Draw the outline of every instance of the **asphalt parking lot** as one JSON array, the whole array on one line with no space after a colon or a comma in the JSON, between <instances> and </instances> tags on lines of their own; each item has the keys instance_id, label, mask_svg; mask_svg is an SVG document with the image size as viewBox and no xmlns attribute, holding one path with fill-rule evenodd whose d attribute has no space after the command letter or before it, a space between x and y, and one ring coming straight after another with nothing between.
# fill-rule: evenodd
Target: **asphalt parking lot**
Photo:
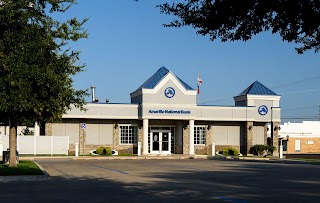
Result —
<instances>
[{"instance_id":1,"label":"asphalt parking lot","mask_svg":"<svg viewBox=\"0 0 320 203\"><path fill-rule=\"evenodd\" d=\"M200 160L196 159L176 160L98 160L42 159L37 161L47 172L51 176L46 179L20 181L0 182L0 190L1 202L111 202L215 202L318 202L320 197L320 164L311 164L283 162L272 162L229 160Z\"/></svg>"}]
</instances>

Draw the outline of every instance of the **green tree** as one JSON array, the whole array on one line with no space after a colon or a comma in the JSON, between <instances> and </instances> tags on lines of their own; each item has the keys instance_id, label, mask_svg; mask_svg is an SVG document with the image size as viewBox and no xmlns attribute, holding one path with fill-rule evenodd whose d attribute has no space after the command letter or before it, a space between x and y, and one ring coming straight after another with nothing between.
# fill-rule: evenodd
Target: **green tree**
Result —
<instances>
[{"instance_id":1,"label":"green tree","mask_svg":"<svg viewBox=\"0 0 320 203\"><path fill-rule=\"evenodd\" d=\"M262 32L270 30L274 33L279 33L284 41L293 42L299 44L296 49L299 54L303 53L307 50L319 51L320 47L320 0L182 0L177 3L166 3L159 6L162 13L172 15L178 18L164 26L171 27L175 27L190 26L197 30L197 34L204 35L209 35L212 41L218 38L223 42L241 40L245 41L250 40L252 36Z\"/></svg>"},{"instance_id":2,"label":"green tree","mask_svg":"<svg viewBox=\"0 0 320 203\"><path fill-rule=\"evenodd\" d=\"M79 51L74 51L67 47L68 42L78 40L87 37L87 32L82 28L87 19L79 21L75 18L62 22L53 18L53 13L65 13L75 2L75 0L2 0L0 2L0 116L1 122L10 126L9 138L10 152L10 156L9 167L16 167L16 150L17 126L22 123L27 122L33 122L43 123L56 121L61 119L63 113L67 111L73 103L76 107L82 107L84 103L84 98L86 95L86 91L74 89L73 84L72 76L79 72L83 71L84 65L79 63Z\"/></svg>"}]
</instances>

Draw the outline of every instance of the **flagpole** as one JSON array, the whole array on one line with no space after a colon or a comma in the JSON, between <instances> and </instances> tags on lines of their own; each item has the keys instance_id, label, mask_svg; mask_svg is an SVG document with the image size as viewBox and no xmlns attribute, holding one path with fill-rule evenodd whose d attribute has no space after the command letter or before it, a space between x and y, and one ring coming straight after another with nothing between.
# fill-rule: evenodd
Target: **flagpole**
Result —
<instances>
[{"instance_id":1,"label":"flagpole","mask_svg":"<svg viewBox=\"0 0 320 203\"><path fill-rule=\"evenodd\" d=\"M202 81L200 77L200 73L198 71L197 85L198 89L197 90L197 95L198 93L197 97L198 95L197 99L197 101L198 99L197 104L200 105L200 86L202 85Z\"/></svg>"}]
</instances>

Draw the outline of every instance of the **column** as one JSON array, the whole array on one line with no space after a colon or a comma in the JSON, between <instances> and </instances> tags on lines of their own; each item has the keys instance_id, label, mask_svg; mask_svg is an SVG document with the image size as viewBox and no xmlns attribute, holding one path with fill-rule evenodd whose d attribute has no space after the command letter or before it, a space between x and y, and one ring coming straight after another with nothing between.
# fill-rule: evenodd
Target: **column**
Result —
<instances>
[{"instance_id":1,"label":"column","mask_svg":"<svg viewBox=\"0 0 320 203\"><path fill-rule=\"evenodd\" d=\"M194 120L189 120L189 155L194 155Z\"/></svg>"},{"instance_id":2,"label":"column","mask_svg":"<svg viewBox=\"0 0 320 203\"><path fill-rule=\"evenodd\" d=\"M246 127L246 133L245 138L246 136L245 143L246 143L245 146L246 150L245 151L246 154L250 154L250 149L253 145L253 122L248 122L250 121L246 122L245 129Z\"/></svg>"},{"instance_id":3,"label":"column","mask_svg":"<svg viewBox=\"0 0 320 203\"><path fill-rule=\"evenodd\" d=\"M148 151L148 119L143 119L143 153L141 154L145 155L149 154Z\"/></svg>"},{"instance_id":4,"label":"column","mask_svg":"<svg viewBox=\"0 0 320 203\"><path fill-rule=\"evenodd\" d=\"M35 122L34 131L34 136L40 136L40 128L37 122Z\"/></svg>"},{"instance_id":5,"label":"column","mask_svg":"<svg viewBox=\"0 0 320 203\"><path fill-rule=\"evenodd\" d=\"M273 156L278 157L279 157L278 138L278 133L279 129L278 126L278 122L272 122L271 127L271 133L272 131L271 135L272 143L275 148L273 152Z\"/></svg>"}]
</instances>

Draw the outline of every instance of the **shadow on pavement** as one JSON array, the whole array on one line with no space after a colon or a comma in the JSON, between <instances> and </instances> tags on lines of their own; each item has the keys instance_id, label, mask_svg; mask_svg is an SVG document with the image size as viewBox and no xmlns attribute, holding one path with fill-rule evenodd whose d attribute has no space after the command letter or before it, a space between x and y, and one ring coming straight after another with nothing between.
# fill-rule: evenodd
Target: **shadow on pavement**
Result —
<instances>
[{"instance_id":1,"label":"shadow on pavement","mask_svg":"<svg viewBox=\"0 0 320 203\"><path fill-rule=\"evenodd\" d=\"M319 200L320 182L319 167L315 167L303 164L290 165L280 164L261 164L253 162L243 164L239 166L231 161L225 161L229 164L223 167L223 171L218 168L213 171L209 168L202 170L193 170L181 168L175 170L148 174L142 178L151 179L147 183L138 181L130 181L130 174L124 174L121 180L116 178L104 179L90 177L90 170L87 177L66 179L64 178L54 177L50 180L38 181L26 181L18 182L0 183L0 192L1 202L115 202L195 202L279 202L316 202ZM197 168L197 161L194 161L194 167ZM213 160L211 164L216 164Z\"/></svg>"}]
</instances>

